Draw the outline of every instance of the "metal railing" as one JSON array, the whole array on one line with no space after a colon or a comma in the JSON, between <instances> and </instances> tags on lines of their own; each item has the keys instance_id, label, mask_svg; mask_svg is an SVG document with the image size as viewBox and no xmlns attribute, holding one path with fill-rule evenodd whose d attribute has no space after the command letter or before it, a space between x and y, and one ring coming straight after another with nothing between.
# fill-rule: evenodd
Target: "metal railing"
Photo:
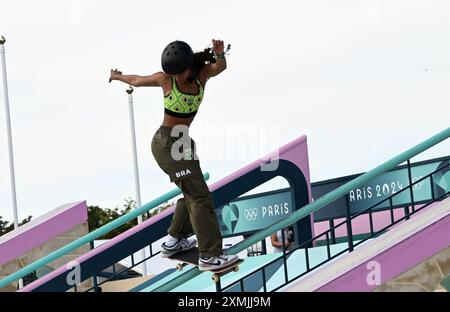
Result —
<instances>
[{"instance_id":1,"label":"metal railing","mask_svg":"<svg viewBox=\"0 0 450 312\"><path fill-rule=\"evenodd\" d=\"M125 276L125 274L134 268L144 263L145 266L146 261L160 254L160 250L154 253L151 243L150 245L143 247L145 248L149 247L150 255L141 260L137 262L135 260L134 253L130 255L131 261L131 266L126 267L122 270L118 272L116 270L116 263L112 264L113 272L110 277L104 278L104 280L100 282L97 281L98 276L92 276L93 280L93 286L85 290L84 292L92 292L90 291L98 292L102 291L101 285L105 283L110 281L114 281L120 279L120 277ZM78 290L75 284L73 288L76 293ZM126 278L128 277L123 277Z\"/></svg>"},{"instance_id":2,"label":"metal railing","mask_svg":"<svg viewBox=\"0 0 450 312\"><path fill-rule=\"evenodd\" d=\"M308 204L294 212L287 218L272 225L254 234L245 240L228 249L227 253L232 254L236 254L264 239L274 233L290 226L314 212L321 209L336 200L344 196L354 189L362 185L368 181L390 170L403 163L408 161L415 156L450 137L450 128L448 128L400 154L371 170L358 177L327 194ZM188 271L180 275L166 283L153 290L155 291L170 291L202 273L197 268L193 268Z\"/></svg>"},{"instance_id":3,"label":"metal railing","mask_svg":"<svg viewBox=\"0 0 450 312\"><path fill-rule=\"evenodd\" d=\"M276 291L291 283L332 260L348 252L352 252L354 248L362 244L368 240L376 237L385 232L395 225L410 218L410 216L427 207L431 204L444 198L449 196L450 189L437 197L433 181L433 177L436 173L450 169L450 163L413 182L406 187L371 206L352 215L348 215L345 220L337 224L320 234L289 251L283 245L283 252L281 256L275 259L256 270L244 276L222 288L219 283L216 285L217 291L236 291L236 286L239 285L239 291L245 291L245 280L261 273L263 288L264 291ZM304 251L306 266L306 270L300 274L294 277L289 279L287 259L290 255L299 250ZM272 289L268 290L266 276L266 272L267 268L276 264L279 260L283 260L284 282ZM355 242L353 238L352 229L352 220L365 214L369 214L369 220L370 234L364 238ZM324 237L327 254L326 259L314 266L310 266L311 260L308 250L315 247L307 247ZM332 241L330 236L340 227L345 227L347 231L348 247L332 255L331 250ZM377 230L374 228L373 217L373 213L380 212L376 210L382 203L389 203L390 219L389 224ZM410 207L414 207L420 204L420 208L414 208L409 212L409 208L405 211L403 217L395 218L394 209L400 209L404 207L401 205L396 208L393 203L396 196L401 196L404 191L410 193ZM430 190L431 198L426 201L423 200L415 201L412 191L416 185L420 185L426 180L430 180ZM282 231L282 241L286 240ZM346 196L348 206L348 193Z\"/></svg>"},{"instance_id":4,"label":"metal railing","mask_svg":"<svg viewBox=\"0 0 450 312\"><path fill-rule=\"evenodd\" d=\"M109 232L130 221L158 206L181 194L181 191L178 187L151 201L144 205L120 217L97 229L49 254L0 280L0 288L5 287L11 283L35 271L41 267L84 245L91 242L97 238L102 236ZM209 179L209 173L205 173L204 176L205 181Z\"/></svg>"},{"instance_id":5,"label":"metal railing","mask_svg":"<svg viewBox=\"0 0 450 312\"><path fill-rule=\"evenodd\" d=\"M381 200L378 204L374 204L372 208L368 207L352 217L352 219L366 214L369 219L369 224L366 228L370 229L368 233L353 234L350 238L347 236L341 236L336 240L336 228L343 227L342 223L335 225L338 220L348 217L349 213L349 200L345 201L347 204L347 216L336 217L327 221L330 223L329 230L324 239L320 240L324 235L317 236L315 240L310 240L315 242L314 246L326 246L328 253L331 253L330 248L330 241L333 246L338 242L348 242L349 238L355 241L366 240L373 236L374 227L373 220L373 213L390 211L391 220L393 220L394 214L394 209L398 209L402 208L408 214L404 217L408 219L410 214L408 210L415 205L406 206L402 205L396 205L394 196L393 194L391 205L384 205L378 209L377 205L380 205L384 202L389 202L388 198ZM134 255L131 255L131 261L132 265L118 272L114 268L112 276L105 279L96 286L100 286L108 281L120 279L129 271L144 261L134 263ZM258 256L267 254L266 240L263 240L258 243L247 248L247 257ZM408 174L408 183L411 183L412 179L411 172L418 163L413 163L408 162L405 166L396 167L393 172L401 168L405 170ZM446 162L450 161L450 156L437 159L433 159L434 164L437 160ZM282 260L281 257L269 262L266 267L276 264L277 260ZM423 183L425 178L415 182L413 186L419 186ZM426 204L426 201L417 201L415 197L414 205ZM264 280L267 275L265 270L260 270ZM150 248L150 256L145 259L150 259L154 255L159 254L159 252L153 254ZM447 169L450 169L448 165L446 165L435 172ZM86 291L97 290L93 286ZM219 283L217 290L221 291L222 289ZM223 288L224 290L231 289L228 286ZM352 225L351 232L355 232ZM256 273L246 277L253 277ZM285 234L283 230L283 240ZM285 192L290 189L284 189ZM245 279L242 284L245 285ZM244 239L248 238L244 235ZM408 168L410 165L411 169ZM424 162L429 163L429 161Z\"/></svg>"},{"instance_id":6,"label":"metal railing","mask_svg":"<svg viewBox=\"0 0 450 312\"><path fill-rule=\"evenodd\" d=\"M444 288L447 292L450 292L450 275L447 276L447 277L443 279L440 283Z\"/></svg>"}]
</instances>

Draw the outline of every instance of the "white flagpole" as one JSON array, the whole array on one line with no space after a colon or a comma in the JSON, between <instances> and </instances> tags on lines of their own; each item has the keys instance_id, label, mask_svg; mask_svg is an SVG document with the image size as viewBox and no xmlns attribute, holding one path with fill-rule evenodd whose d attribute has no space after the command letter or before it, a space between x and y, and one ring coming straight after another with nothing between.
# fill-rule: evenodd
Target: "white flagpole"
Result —
<instances>
[{"instance_id":1,"label":"white flagpole","mask_svg":"<svg viewBox=\"0 0 450 312\"><path fill-rule=\"evenodd\" d=\"M9 157L10 171L11 189L13 209L13 217L14 227L16 230L19 226L18 220L17 201L16 197L15 176L14 166L13 147L12 141L11 126L9 104L9 99L6 69L5 47L4 47L6 40L2 35L0 38L0 50L2 67L2 71L3 89L6 117L7 133L8 145ZM23 288L23 281L21 278L19 281L19 288Z\"/></svg>"},{"instance_id":2,"label":"white flagpole","mask_svg":"<svg viewBox=\"0 0 450 312\"><path fill-rule=\"evenodd\" d=\"M11 183L12 199L13 207L14 227L18 229L18 220L17 205L15 183L15 177L14 164L12 143L11 124L10 117L8 88L6 70L6 65L5 50L4 45L6 41L2 35L0 41L0 50L2 66L3 90L5 106L6 118L7 129L8 147L9 153L10 173Z\"/></svg>"},{"instance_id":3,"label":"white flagpole","mask_svg":"<svg viewBox=\"0 0 450 312\"><path fill-rule=\"evenodd\" d=\"M134 168L134 173L136 196L136 208L140 208L141 204L140 185L139 178L138 163L136 143L135 126L134 118L133 99L132 95L133 89L130 85L130 88L126 90L128 97L129 108L130 116L131 136L132 144L132 148ZM143 275L146 276L147 272L146 264L144 261L142 264ZM146 258L146 250L144 247L141 251L142 260ZM138 219L138 224L142 223L143 221L142 215L139 215L137 219Z\"/></svg>"}]
</instances>

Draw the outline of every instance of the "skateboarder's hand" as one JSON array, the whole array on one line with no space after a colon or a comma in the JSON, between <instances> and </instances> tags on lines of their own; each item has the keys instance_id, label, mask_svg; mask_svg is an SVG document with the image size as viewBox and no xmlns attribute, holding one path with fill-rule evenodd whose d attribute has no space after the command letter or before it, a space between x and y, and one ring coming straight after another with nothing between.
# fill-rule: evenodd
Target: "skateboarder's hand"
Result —
<instances>
[{"instance_id":1,"label":"skateboarder's hand","mask_svg":"<svg viewBox=\"0 0 450 312\"><path fill-rule=\"evenodd\" d=\"M109 81L110 83L111 81L116 79L116 77L122 75L122 72L117 70L118 69L111 69Z\"/></svg>"},{"instance_id":2,"label":"skateboarder's hand","mask_svg":"<svg viewBox=\"0 0 450 312\"><path fill-rule=\"evenodd\" d=\"M213 47L215 54L222 54L224 51L224 42L221 40L217 40L213 39L212 41Z\"/></svg>"}]
</instances>

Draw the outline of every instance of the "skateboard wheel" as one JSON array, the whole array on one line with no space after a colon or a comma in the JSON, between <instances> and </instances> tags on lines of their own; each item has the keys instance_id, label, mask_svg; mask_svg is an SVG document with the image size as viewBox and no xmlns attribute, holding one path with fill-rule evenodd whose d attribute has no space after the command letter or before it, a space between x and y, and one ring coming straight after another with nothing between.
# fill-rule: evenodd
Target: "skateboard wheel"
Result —
<instances>
[{"instance_id":1,"label":"skateboard wheel","mask_svg":"<svg viewBox=\"0 0 450 312\"><path fill-rule=\"evenodd\" d=\"M218 283L220 278L219 277L217 274L213 274L212 276L212 280L216 283Z\"/></svg>"},{"instance_id":2,"label":"skateboard wheel","mask_svg":"<svg viewBox=\"0 0 450 312\"><path fill-rule=\"evenodd\" d=\"M237 267L234 267L233 271L236 272L240 271L239 270L239 266L235 266Z\"/></svg>"},{"instance_id":3,"label":"skateboard wheel","mask_svg":"<svg viewBox=\"0 0 450 312\"><path fill-rule=\"evenodd\" d=\"M184 264L177 264L176 267L177 272L178 271L182 271L184 266L182 265Z\"/></svg>"}]
</instances>

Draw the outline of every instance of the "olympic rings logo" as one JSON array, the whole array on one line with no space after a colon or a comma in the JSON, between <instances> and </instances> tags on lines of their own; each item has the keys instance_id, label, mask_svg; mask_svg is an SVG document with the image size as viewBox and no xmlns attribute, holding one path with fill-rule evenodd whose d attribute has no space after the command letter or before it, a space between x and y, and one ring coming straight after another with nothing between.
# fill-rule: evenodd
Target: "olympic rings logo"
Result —
<instances>
[{"instance_id":1,"label":"olympic rings logo","mask_svg":"<svg viewBox=\"0 0 450 312\"><path fill-rule=\"evenodd\" d=\"M244 214L247 220L250 221L255 221L257 217L258 213L258 209L256 208L252 208L248 209L245 209Z\"/></svg>"}]
</instances>

